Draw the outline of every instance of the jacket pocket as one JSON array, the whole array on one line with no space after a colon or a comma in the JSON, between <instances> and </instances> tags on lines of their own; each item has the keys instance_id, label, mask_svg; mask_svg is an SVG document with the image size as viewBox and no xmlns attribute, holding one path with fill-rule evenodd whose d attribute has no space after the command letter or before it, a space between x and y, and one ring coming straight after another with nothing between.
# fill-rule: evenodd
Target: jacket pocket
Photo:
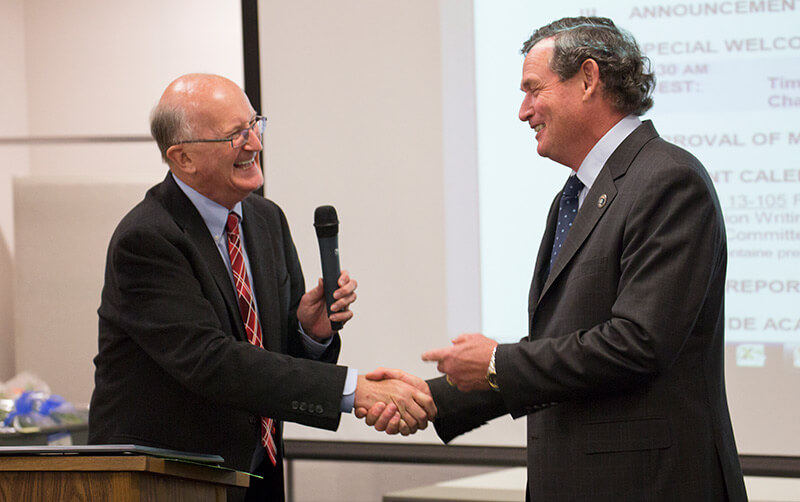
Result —
<instances>
[{"instance_id":1,"label":"jacket pocket","mask_svg":"<svg viewBox=\"0 0 800 502\"><path fill-rule=\"evenodd\" d=\"M668 420L663 418L643 418L633 420L594 422L584 423L584 452L590 454L648 450L669 448L672 444L671 428Z\"/></svg>"}]
</instances>

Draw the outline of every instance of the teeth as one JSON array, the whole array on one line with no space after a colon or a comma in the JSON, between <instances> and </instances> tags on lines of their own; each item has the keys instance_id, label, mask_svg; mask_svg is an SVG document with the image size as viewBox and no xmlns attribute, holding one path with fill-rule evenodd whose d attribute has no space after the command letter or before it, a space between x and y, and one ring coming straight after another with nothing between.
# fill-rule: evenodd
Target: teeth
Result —
<instances>
[{"instance_id":1,"label":"teeth","mask_svg":"<svg viewBox=\"0 0 800 502\"><path fill-rule=\"evenodd\" d=\"M237 167L241 168L245 167L248 167L253 163L254 159L250 159L250 160L242 162L238 162L234 164L236 168Z\"/></svg>"},{"instance_id":2,"label":"teeth","mask_svg":"<svg viewBox=\"0 0 800 502\"><path fill-rule=\"evenodd\" d=\"M535 132L539 132L544 128L544 124L540 124L534 127Z\"/></svg>"}]
</instances>

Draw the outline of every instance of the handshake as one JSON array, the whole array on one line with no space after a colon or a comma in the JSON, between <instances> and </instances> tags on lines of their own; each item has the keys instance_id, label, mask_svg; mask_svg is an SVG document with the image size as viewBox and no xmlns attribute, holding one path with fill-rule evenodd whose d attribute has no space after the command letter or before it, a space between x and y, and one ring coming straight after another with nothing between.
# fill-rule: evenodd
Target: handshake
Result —
<instances>
[{"instance_id":1,"label":"handshake","mask_svg":"<svg viewBox=\"0 0 800 502\"><path fill-rule=\"evenodd\" d=\"M427 427L428 421L436 418L437 410L427 383L420 378L396 369L380 368L366 375L359 375L355 395L354 411L357 418L365 418L367 425L374 426L376 430L392 434L402 433L405 437Z\"/></svg>"},{"instance_id":2,"label":"handshake","mask_svg":"<svg viewBox=\"0 0 800 502\"><path fill-rule=\"evenodd\" d=\"M355 415L359 418L364 418L368 426L374 426L376 430L394 434L400 433L405 436L427 427L428 421L436 419L437 409L428 384L420 378L396 369L380 368L368 374L359 376L355 394ZM488 389L489 385L486 377L490 359L498 343L480 334L464 334L453 340L453 346L431 350L422 355L422 360L436 362L439 371L446 374L447 382L461 391Z\"/></svg>"}]
</instances>

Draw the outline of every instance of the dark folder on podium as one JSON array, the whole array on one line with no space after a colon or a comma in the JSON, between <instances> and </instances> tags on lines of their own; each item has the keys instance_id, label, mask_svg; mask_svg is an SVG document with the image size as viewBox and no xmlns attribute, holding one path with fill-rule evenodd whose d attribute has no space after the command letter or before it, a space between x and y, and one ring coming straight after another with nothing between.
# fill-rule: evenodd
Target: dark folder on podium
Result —
<instances>
[{"instance_id":1,"label":"dark folder on podium","mask_svg":"<svg viewBox=\"0 0 800 502\"><path fill-rule=\"evenodd\" d=\"M8 455L21 456L28 455L32 456L43 455L53 456L62 455L88 455L92 456L111 455L145 455L167 459L172 459L205 464L221 464L225 461L222 456L217 455L187 452L130 444L109 444L106 445L45 446L10 446L0 447L0 455Z\"/></svg>"}]
</instances>

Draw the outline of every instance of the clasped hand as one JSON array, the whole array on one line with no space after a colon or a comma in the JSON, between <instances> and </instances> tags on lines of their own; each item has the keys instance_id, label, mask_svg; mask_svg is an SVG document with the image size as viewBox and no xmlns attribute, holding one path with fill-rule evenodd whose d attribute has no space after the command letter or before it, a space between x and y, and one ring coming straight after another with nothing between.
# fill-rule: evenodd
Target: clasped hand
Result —
<instances>
[{"instance_id":1,"label":"clasped hand","mask_svg":"<svg viewBox=\"0 0 800 502\"><path fill-rule=\"evenodd\" d=\"M399 370L380 368L368 374L359 376L355 396L355 415L359 418L365 418L367 425L373 426L379 431L385 431L389 434L400 433L405 436L426 428L429 420L435 419L437 411L427 383L422 379Z\"/></svg>"},{"instance_id":2,"label":"clasped hand","mask_svg":"<svg viewBox=\"0 0 800 502\"><path fill-rule=\"evenodd\" d=\"M364 418L367 424L387 433L408 435L427 427L427 422L435 418L437 411L428 386L424 380L399 370L380 368L358 379L360 388L362 381L372 384L395 384L384 389L390 393L388 397L380 397L376 394L371 394L369 399L359 400L359 388L356 389L355 415L359 418ZM481 390L490 388L486 376L492 352L498 343L480 334L463 334L453 340L453 346L430 350L421 355L423 360L437 362L437 369L446 375L448 382L462 391Z\"/></svg>"}]
</instances>

